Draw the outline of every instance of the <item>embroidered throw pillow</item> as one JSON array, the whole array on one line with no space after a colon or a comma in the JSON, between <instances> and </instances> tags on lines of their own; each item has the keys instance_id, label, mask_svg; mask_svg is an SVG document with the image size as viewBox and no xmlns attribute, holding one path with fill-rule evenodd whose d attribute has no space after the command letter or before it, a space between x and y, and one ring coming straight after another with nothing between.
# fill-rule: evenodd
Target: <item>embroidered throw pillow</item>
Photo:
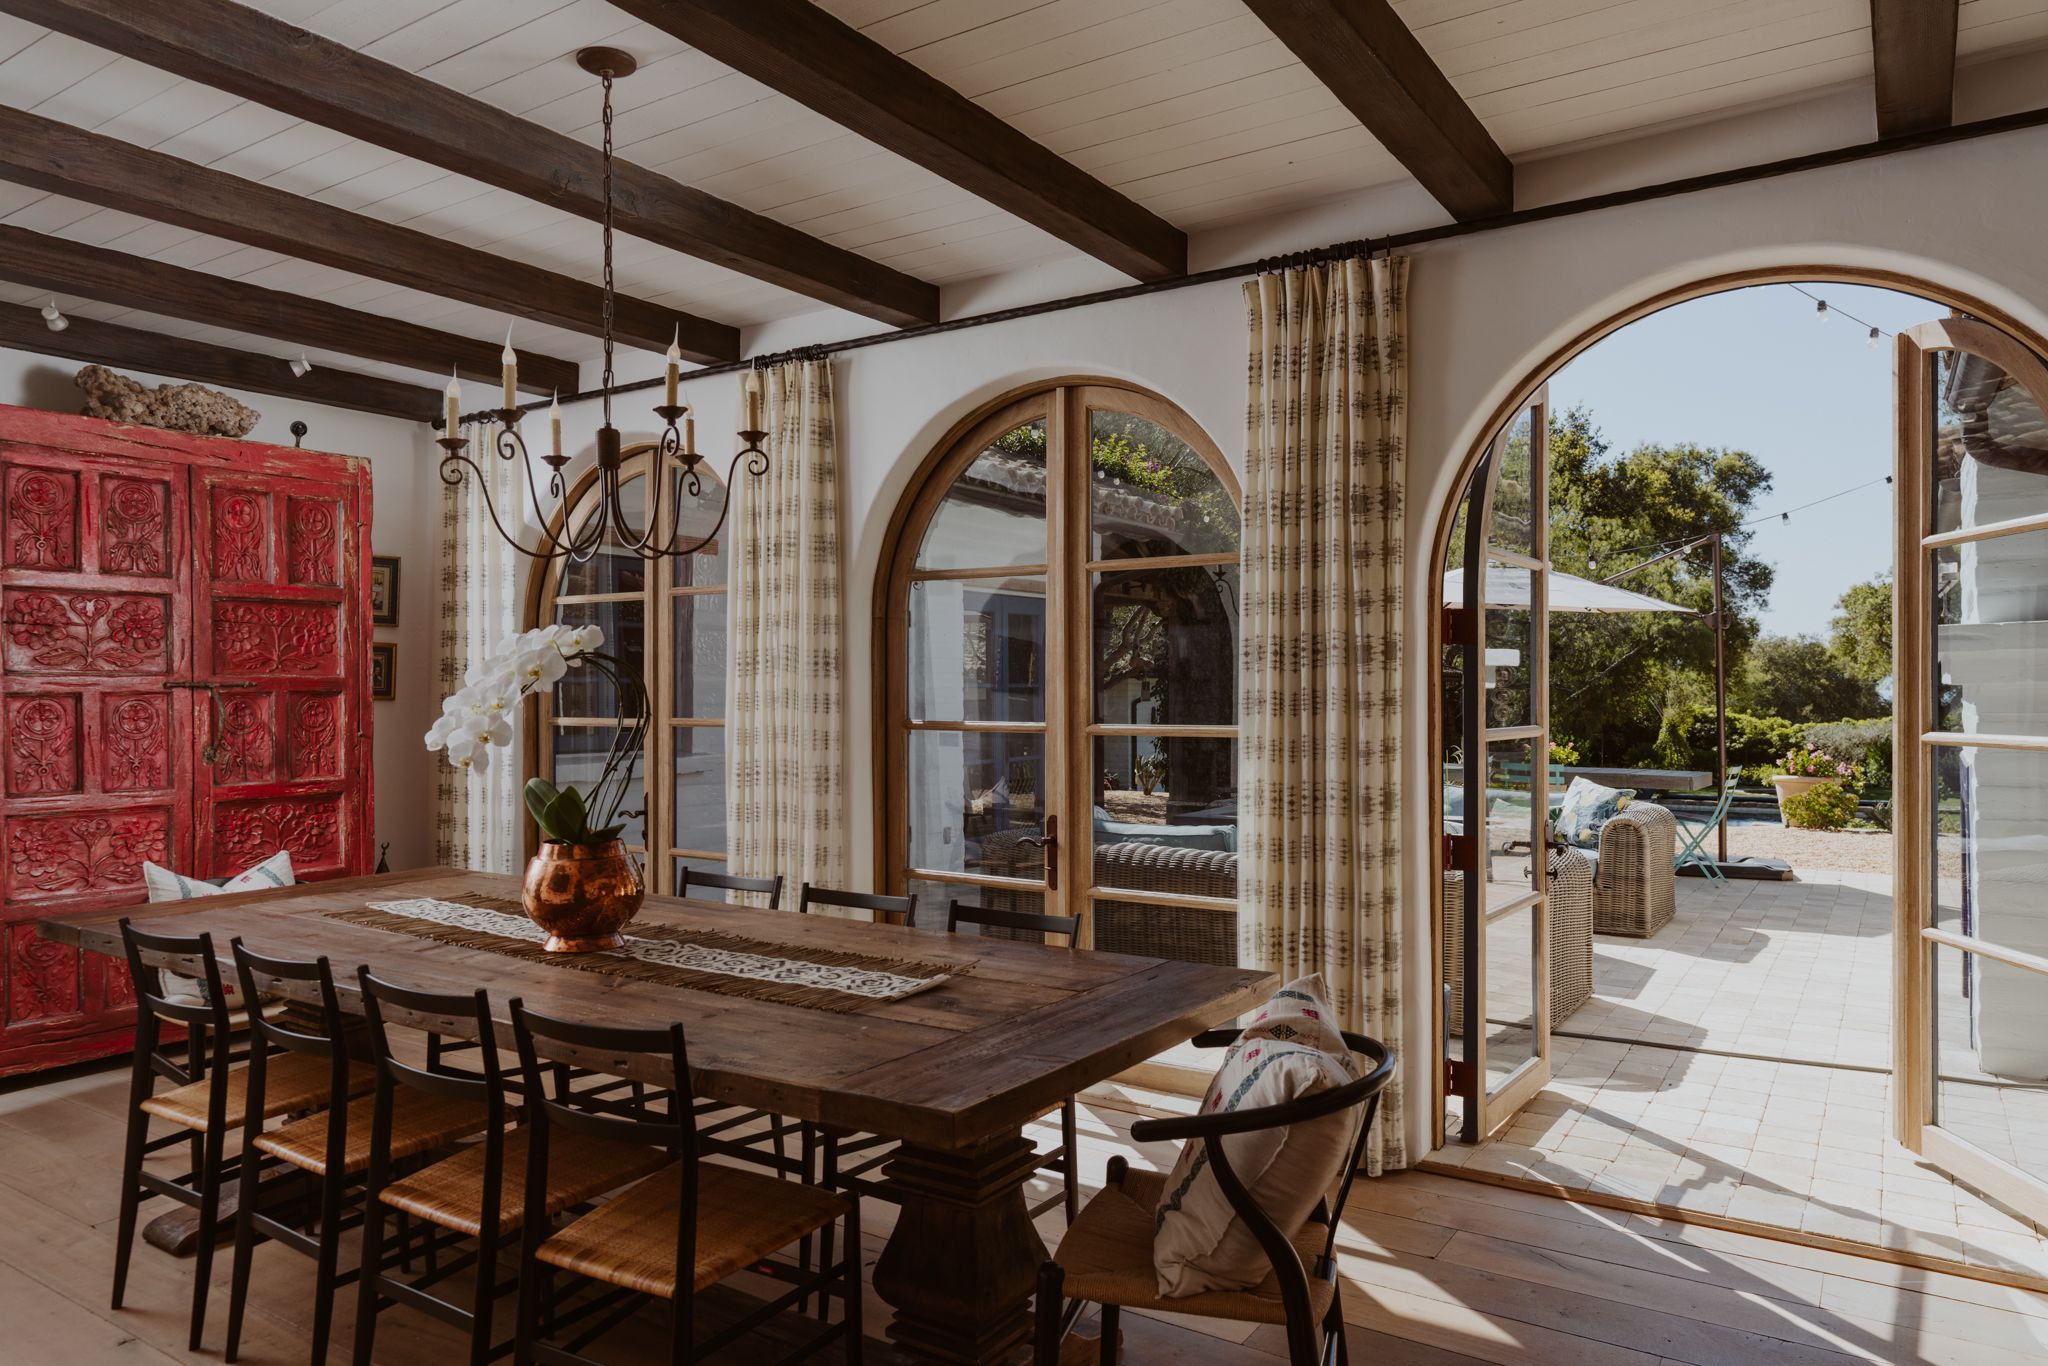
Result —
<instances>
[{"instance_id":1,"label":"embroidered throw pillow","mask_svg":"<svg viewBox=\"0 0 2048 1366\"><path fill-rule=\"evenodd\" d=\"M1574 777L1559 806L1553 832L1558 838L1573 845L1596 845L1603 826L1628 806L1636 795L1634 790L1609 788L1580 777Z\"/></svg>"},{"instance_id":2,"label":"embroidered throw pillow","mask_svg":"<svg viewBox=\"0 0 2048 1366\"><path fill-rule=\"evenodd\" d=\"M1346 1084L1358 1076L1357 1062L1342 1041L1321 975L1313 975L1284 986L1258 1013L1229 1051L1204 1100L1201 1113L1232 1112L1282 1103ZM1251 1233L1236 1216L1209 1166L1203 1142L1186 1142L1164 1187L1155 1215L1154 1264L1161 1296L1187 1296L1205 1291L1254 1287L1271 1274L1271 1263ZM1222 1141L1232 1168L1257 1203L1290 1238L1305 1223L1319 1201L1334 1191L1361 1117L1355 1109L1281 1129L1228 1137Z\"/></svg>"},{"instance_id":3,"label":"embroidered throw pillow","mask_svg":"<svg viewBox=\"0 0 2048 1366\"><path fill-rule=\"evenodd\" d=\"M189 877L146 860L142 868L149 903L165 903L210 896L294 886L295 879L289 851L281 850L220 885ZM202 1004L206 998L205 981L164 971L161 975L164 989L169 996L185 995ZM230 1003L239 1000L239 987L233 980L223 978L223 988Z\"/></svg>"}]
</instances>

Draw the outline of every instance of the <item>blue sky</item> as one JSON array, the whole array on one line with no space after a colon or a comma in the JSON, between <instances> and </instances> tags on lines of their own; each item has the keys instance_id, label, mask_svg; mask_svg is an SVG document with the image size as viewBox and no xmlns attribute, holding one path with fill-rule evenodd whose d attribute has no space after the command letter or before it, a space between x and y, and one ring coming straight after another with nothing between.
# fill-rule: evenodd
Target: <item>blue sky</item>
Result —
<instances>
[{"instance_id":1,"label":"blue sky","mask_svg":"<svg viewBox=\"0 0 2048 1366\"><path fill-rule=\"evenodd\" d=\"M1891 567L1891 489L1882 483L1800 512L1799 507L1892 471L1892 344L1889 335L1872 351L1862 328L1840 315L1839 309L1890 332L1947 313L1946 307L1905 294L1859 286L1809 284L1802 287L1829 301L1831 317L1818 323L1814 301L1783 285L1759 286L1710 296L1664 310L1611 335L1568 364L1550 382L1550 399L1557 411L1584 404L1617 455L1645 443L1691 443L1748 450L1772 473L1775 487L1758 502L1756 514L1792 511L1789 523L1774 519L1757 527L1751 550L1778 570L1763 628L1773 633L1826 635L1835 602L1847 587Z\"/></svg>"}]
</instances>

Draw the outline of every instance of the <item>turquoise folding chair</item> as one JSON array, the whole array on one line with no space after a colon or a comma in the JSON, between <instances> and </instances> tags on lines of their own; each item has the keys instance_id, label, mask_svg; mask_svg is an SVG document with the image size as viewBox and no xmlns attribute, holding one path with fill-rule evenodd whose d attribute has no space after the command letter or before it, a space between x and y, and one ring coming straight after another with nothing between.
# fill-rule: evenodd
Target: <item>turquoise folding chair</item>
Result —
<instances>
[{"instance_id":1,"label":"turquoise folding chair","mask_svg":"<svg viewBox=\"0 0 2048 1366\"><path fill-rule=\"evenodd\" d=\"M1736 794L1736 786L1731 781L1721 792L1712 815L1702 824L1677 817L1678 831L1681 847L1674 866L1675 873L1684 869L1689 863L1698 865L1707 879L1717 885L1726 885L1727 879L1719 868L1717 859L1704 851L1706 841L1726 818Z\"/></svg>"}]
</instances>

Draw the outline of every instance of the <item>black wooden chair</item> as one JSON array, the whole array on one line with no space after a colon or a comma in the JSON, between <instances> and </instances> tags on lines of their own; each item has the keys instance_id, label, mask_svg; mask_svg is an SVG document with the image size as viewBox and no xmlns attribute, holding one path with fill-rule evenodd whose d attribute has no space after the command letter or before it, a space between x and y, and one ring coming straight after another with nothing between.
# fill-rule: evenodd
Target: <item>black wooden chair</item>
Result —
<instances>
[{"instance_id":1,"label":"black wooden chair","mask_svg":"<svg viewBox=\"0 0 2048 1366\"><path fill-rule=\"evenodd\" d=\"M682 1024L660 1030L612 1028L555 1019L528 1011L516 998L509 1007L529 1098L517 1359L553 1366L595 1366L579 1352L651 1301L668 1301L669 1361L680 1364L710 1356L811 1295L839 1298L845 1308L840 1323L823 1327L782 1360L796 1361L841 1338L849 1363L861 1361L860 1249L857 1200L733 1165L700 1162L693 1092ZM535 1040L545 1040L623 1062L637 1056L659 1073L661 1093L674 1099L663 1114L622 1115L611 1103L543 1093L547 1069ZM555 1170L573 1143L594 1141L659 1148L664 1158L662 1169L610 1198L590 1213L551 1231L548 1210ZM700 1342L695 1338L696 1294L744 1269L792 1288ZM840 1265L792 1266L771 1258L839 1220L845 1223L848 1252ZM607 1288L593 1295L555 1294L554 1279L563 1273Z\"/></svg>"},{"instance_id":2,"label":"black wooden chair","mask_svg":"<svg viewBox=\"0 0 2048 1366\"><path fill-rule=\"evenodd\" d=\"M1345 1044L1370 1064L1364 1076L1338 1087L1277 1106L1139 1121L1130 1129L1133 1141L1199 1141L1226 1200L1269 1258L1273 1272L1254 1289L1208 1291L1174 1299L1160 1296L1153 1257L1154 1214L1167 1174L1131 1170L1121 1156L1111 1158L1108 1185L1090 1201L1062 1239L1057 1254L1039 1270L1035 1366L1059 1366L1062 1341L1088 1302L1101 1304L1101 1361L1109 1366L1117 1360L1120 1309L1124 1307L1285 1326L1289 1366L1342 1366L1347 1360L1334 1245L1337 1228L1375 1118L1379 1096L1395 1066L1393 1050L1372 1038L1345 1032ZM1364 1111L1355 1140L1347 1154L1337 1190L1292 1237L1272 1221L1251 1196L1229 1160L1226 1137L1281 1128L1361 1107ZM1196 1037L1198 1047L1227 1047L1238 1039L1236 1031L1215 1030Z\"/></svg>"},{"instance_id":3,"label":"black wooden chair","mask_svg":"<svg viewBox=\"0 0 2048 1366\"><path fill-rule=\"evenodd\" d=\"M801 884L798 913L809 913L814 906L830 906L871 911L876 917L875 923L914 927L917 899L916 895L900 896L857 892L821 887L806 881Z\"/></svg>"},{"instance_id":4,"label":"black wooden chair","mask_svg":"<svg viewBox=\"0 0 2048 1366\"><path fill-rule=\"evenodd\" d=\"M119 922L138 1008L127 1115L111 1307L122 1308L140 1203L161 1196L203 1213L197 1234L188 1350L200 1350L216 1241L233 1226L216 1218L222 1187L235 1173L236 1162L223 1159L226 1135L243 1124L247 1092L247 1036L236 1037L246 1024L246 1013L230 1007L210 935L172 936L144 931L125 918ZM271 1115L326 1105L329 1079L323 1069L294 1068L281 1062L267 1101ZM190 1146L190 1171L169 1178L144 1167L147 1156L184 1142ZM173 960L188 973L173 987L158 964ZM151 1140L147 1132L153 1117L175 1126L172 1132ZM165 1039L166 1026L184 1028L183 1049ZM171 1090L155 1091L157 1078L172 1082Z\"/></svg>"},{"instance_id":5,"label":"black wooden chair","mask_svg":"<svg viewBox=\"0 0 2048 1366\"><path fill-rule=\"evenodd\" d=\"M678 861L677 896L689 897L702 890L717 890L766 895L769 899L766 909L779 909L784 880L781 875L770 877L746 877L730 874L710 872L693 869Z\"/></svg>"},{"instance_id":6,"label":"black wooden chair","mask_svg":"<svg viewBox=\"0 0 2048 1366\"><path fill-rule=\"evenodd\" d=\"M289 1016L273 1020L258 1012L250 1016L252 1055L246 1071L247 1087L226 1361L236 1360L255 1245L263 1237L313 1258L316 1264L310 1350L313 1366L325 1366L336 1289L357 1279L358 1271L339 1269L341 1235L361 1222L354 1198L368 1170L377 1071L349 1055L349 1024L341 1009L329 960L281 960L254 954L237 939L231 943L244 1000L260 1000L259 983L298 983L314 989L318 1032L306 1032ZM396 1161L416 1159L481 1130L485 1121L482 1107L471 1102L427 1097L399 1106L391 1124L390 1151ZM308 1067L326 1073L326 1104L321 1110L267 1130L272 1074L287 1075L286 1059L293 1070Z\"/></svg>"}]
</instances>

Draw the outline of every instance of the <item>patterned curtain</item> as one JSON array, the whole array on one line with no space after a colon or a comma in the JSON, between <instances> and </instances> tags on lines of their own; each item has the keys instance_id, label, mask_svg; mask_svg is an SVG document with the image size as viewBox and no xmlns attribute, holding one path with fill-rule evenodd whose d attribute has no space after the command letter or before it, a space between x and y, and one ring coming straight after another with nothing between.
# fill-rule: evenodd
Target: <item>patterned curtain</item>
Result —
<instances>
[{"instance_id":1,"label":"patterned curtain","mask_svg":"<svg viewBox=\"0 0 2048 1366\"><path fill-rule=\"evenodd\" d=\"M1291 977L1321 972L1343 1026L1383 1040L1398 1039L1402 993L1400 834L1402 735L1403 490L1405 469L1405 259L1346 262L1264 276L1244 284L1250 344L1242 573L1240 949L1242 960ZM1372 1172L1406 1165L1402 1076L1398 1072L1383 1095L1368 1162Z\"/></svg>"},{"instance_id":2,"label":"patterned curtain","mask_svg":"<svg viewBox=\"0 0 2048 1366\"><path fill-rule=\"evenodd\" d=\"M435 703L463 686L465 670L520 627L521 593L528 571L526 559L516 554L500 537L469 474L461 485L442 484L434 602L438 623L434 659ZM434 764L436 791L435 861L439 865L510 873L524 862L519 823L522 752L517 735L511 751L498 755L488 775L466 777L439 755L421 753ZM494 503L514 526L525 495L514 465L493 455L482 425L471 428L468 455L489 474Z\"/></svg>"},{"instance_id":3,"label":"patterned curtain","mask_svg":"<svg viewBox=\"0 0 2048 1366\"><path fill-rule=\"evenodd\" d=\"M727 711L727 848L730 871L741 876L783 875L792 889L802 880L844 888L847 860L843 779L844 715L837 457L829 364L814 360L789 363L768 373L769 468L762 477L740 472L733 491L729 601L730 690Z\"/></svg>"}]
</instances>

